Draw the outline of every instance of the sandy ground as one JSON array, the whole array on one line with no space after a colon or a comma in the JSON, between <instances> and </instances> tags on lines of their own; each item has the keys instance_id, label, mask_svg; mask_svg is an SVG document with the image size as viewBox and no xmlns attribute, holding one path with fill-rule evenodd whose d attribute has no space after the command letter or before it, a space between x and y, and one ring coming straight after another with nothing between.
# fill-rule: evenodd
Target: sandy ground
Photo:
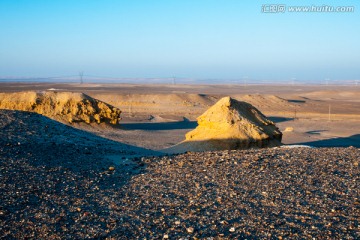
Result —
<instances>
[{"instance_id":1,"label":"sandy ground","mask_svg":"<svg viewBox=\"0 0 360 240\"><path fill-rule=\"evenodd\" d=\"M150 149L158 150L172 146L184 140L184 134L196 127L196 118L223 96L230 96L251 103L276 123L282 132L289 127L293 128L293 132L284 132L283 144L306 144L314 146L353 146L360 147L360 86L312 86L288 85L274 86L250 85L246 86L242 85L143 85L121 84L74 84L26 83L0 83L0 92L26 91L30 90L43 91L47 90L83 92L97 99L101 100L122 109L121 127L111 128L95 125L90 127L84 124L75 127L95 133L100 136L124 143Z\"/></svg>"}]
</instances>

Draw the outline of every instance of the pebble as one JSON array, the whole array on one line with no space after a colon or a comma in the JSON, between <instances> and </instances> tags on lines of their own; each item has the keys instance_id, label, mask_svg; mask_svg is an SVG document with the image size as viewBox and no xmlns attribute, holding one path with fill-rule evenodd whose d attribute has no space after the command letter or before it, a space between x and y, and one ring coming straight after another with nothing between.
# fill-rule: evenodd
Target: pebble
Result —
<instances>
[{"instance_id":1,"label":"pebble","mask_svg":"<svg viewBox=\"0 0 360 240\"><path fill-rule=\"evenodd\" d=\"M8 239L159 239L191 239L195 237L201 239L221 238L232 239L265 239L269 238L300 239L359 239L360 194L359 185L360 168L356 164L360 158L360 151L356 148L286 149L257 149L198 153L194 152L162 157L139 157L139 162L144 164L143 171L131 172L124 166L118 166L109 174L104 174L104 166L112 166L112 162L103 157L108 154L128 156L128 152L119 153L117 143L86 134L75 129L30 114L28 118L33 124L16 125L16 119L26 119L27 113L11 113L0 115L0 179L1 199L0 220L1 238ZM51 136L44 132L42 121L48 125ZM86 152L92 152L91 159Z\"/></svg>"}]
</instances>

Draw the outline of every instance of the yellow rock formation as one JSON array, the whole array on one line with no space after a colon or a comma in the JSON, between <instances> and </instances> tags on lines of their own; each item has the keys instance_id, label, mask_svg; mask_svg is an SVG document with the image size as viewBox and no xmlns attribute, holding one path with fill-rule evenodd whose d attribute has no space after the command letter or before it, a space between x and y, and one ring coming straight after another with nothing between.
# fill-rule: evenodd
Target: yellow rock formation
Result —
<instances>
[{"instance_id":1,"label":"yellow rock formation","mask_svg":"<svg viewBox=\"0 0 360 240\"><path fill-rule=\"evenodd\" d=\"M5 93L0 93L0 109L6 109L28 111L35 112L58 120L67 121L71 123L76 122L95 123L108 122L106 123L116 124L119 122L121 111L118 109L82 93L62 92L55 92L50 91L46 92L27 92Z\"/></svg>"},{"instance_id":2,"label":"yellow rock formation","mask_svg":"<svg viewBox=\"0 0 360 240\"><path fill-rule=\"evenodd\" d=\"M167 152L201 151L214 150L225 150L268 147L279 146L281 143L282 134L272 121L266 118L261 112L251 105L245 102L238 101L229 97L225 97L220 100L203 114L197 118L198 124L197 128L191 131L186 134L186 140L178 145L164 151Z\"/></svg>"}]
</instances>

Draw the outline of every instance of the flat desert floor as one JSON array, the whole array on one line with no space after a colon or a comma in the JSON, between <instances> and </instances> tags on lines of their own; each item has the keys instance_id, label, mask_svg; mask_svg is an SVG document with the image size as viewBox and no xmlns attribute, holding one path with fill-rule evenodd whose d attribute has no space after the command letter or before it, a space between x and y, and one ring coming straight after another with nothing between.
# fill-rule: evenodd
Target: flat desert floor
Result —
<instances>
[{"instance_id":1,"label":"flat desert floor","mask_svg":"<svg viewBox=\"0 0 360 240\"><path fill-rule=\"evenodd\" d=\"M185 133L197 127L196 118L223 96L229 96L252 104L268 117L275 122L283 133L283 144L303 144L312 146L333 147L344 147L351 146L360 147L360 86L293 85L159 85L111 84L63 84L41 83L0 83L0 92L34 91L61 91L82 92L92 97L108 103L122 110L122 120L119 127L111 128L96 125L90 126L78 124L73 126L81 129L95 133L100 136L127 144L154 150L158 150L173 146L185 139Z\"/></svg>"}]
</instances>

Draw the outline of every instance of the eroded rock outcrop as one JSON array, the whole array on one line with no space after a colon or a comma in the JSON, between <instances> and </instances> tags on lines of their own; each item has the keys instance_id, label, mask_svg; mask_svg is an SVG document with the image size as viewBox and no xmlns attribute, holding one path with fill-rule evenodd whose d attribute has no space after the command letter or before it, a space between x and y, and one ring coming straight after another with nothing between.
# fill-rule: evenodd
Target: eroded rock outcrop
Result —
<instances>
[{"instance_id":1,"label":"eroded rock outcrop","mask_svg":"<svg viewBox=\"0 0 360 240\"><path fill-rule=\"evenodd\" d=\"M59 120L70 122L100 123L104 122L113 124L117 124L119 122L121 111L117 108L82 93L62 92L54 92L50 91L42 92L37 92L29 91L31 92L0 93L0 109L6 109L28 111L34 112Z\"/></svg>"},{"instance_id":2,"label":"eroded rock outcrop","mask_svg":"<svg viewBox=\"0 0 360 240\"><path fill-rule=\"evenodd\" d=\"M197 118L198 125L197 128L191 131L186 134L186 140L178 145L171 148L167 152L201 151L214 150L228 150L237 149L258 148L278 146L281 144L282 134L272 121L268 119L257 109L250 104L233 99L229 97L225 97L220 100L203 114Z\"/></svg>"}]
</instances>

